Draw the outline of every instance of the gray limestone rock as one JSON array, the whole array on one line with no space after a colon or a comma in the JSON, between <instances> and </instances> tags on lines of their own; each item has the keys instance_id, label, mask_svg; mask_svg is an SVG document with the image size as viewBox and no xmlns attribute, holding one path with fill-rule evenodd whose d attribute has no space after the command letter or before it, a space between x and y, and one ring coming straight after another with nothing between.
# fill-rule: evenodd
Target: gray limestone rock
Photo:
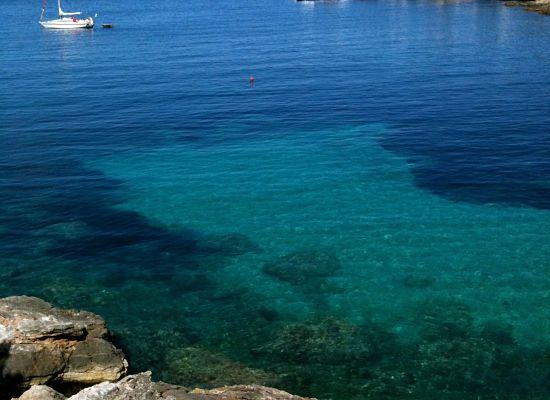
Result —
<instances>
[{"instance_id":1,"label":"gray limestone rock","mask_svg":"<svg viewBox=\"0 0 550 400\"><path fill-rule=\"evenodd\" d=\"M314 400L292 395L284 391L257 385L247 385L229 386L208 390L196 389L192 391L180 386L171 385L160 382L152 382L150 372L128 376L117 383L102 383L85 389L67 400L163 400Z\"/></svg>"},{"instance_id":2,"label":"gray limestone rock","mask_svg":"<svg viewBox=\"0 0 550 400\"><path fill-rule=\"evenodd\" d=\"M33 386L21 395L18 400L64 400L67 398L60 393L49 387L44 385L36 385L38 386Z\"/></svg>"},{"instance_id":3,"label":"gray limestone rock","mask_svg":"<svg viewBox=\"0 0 550 400\"><path fill-rule=\"evenodd\" d=\"M68 383L75 385L88 385L106 381L116 381L126 373L127 363L122 352L114 347L108 340L110 335L103 318L89 312L59 309L38 298L22 296L0 299L0 387L7 391L19 392L32 386L55 381L59 384Z\"/></svg>"}]
</instances>

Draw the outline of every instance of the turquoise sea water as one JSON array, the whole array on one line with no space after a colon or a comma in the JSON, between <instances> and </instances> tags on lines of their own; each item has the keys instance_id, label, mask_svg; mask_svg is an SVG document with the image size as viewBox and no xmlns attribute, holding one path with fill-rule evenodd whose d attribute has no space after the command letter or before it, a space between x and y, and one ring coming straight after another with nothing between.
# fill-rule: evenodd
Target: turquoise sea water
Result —
<instances>
[{"instance_id":1,"label":"turquoise sea water","mask_svg":"<svg viewBox=\"0 0 550 400\"><path fill-rule=\"evenodd\" d=\"M7 25L2 40L0 92L0 295L34 294L60 306L86 309L103 314L135 370L152 369L157 378L194 387L257 382L324 399L545 399L550 396L550 168L550 19L492 2L412 2L350 1L303 4L290 1L246 2L98 2L72 1L71 8L98 12L98 22L113 22L116 29L75 32L46 32L34 23L39 11L35 5L10 0L0 12L0 20L26 18L29 24ZM248 85L249 74L256 77L254 88Z\"/></svg>"}]
</instances>

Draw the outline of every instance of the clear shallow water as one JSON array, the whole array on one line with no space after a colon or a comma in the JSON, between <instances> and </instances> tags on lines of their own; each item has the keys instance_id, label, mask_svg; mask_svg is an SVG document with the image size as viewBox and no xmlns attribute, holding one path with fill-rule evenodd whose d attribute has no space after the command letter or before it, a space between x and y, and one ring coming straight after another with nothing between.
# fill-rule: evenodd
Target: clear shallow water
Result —
<instances>
[{"instance_id":1,"label":"clear shallow water","mask_svg":"<svg viewBox=\"0 0 550 400\"><path fill-rule=\"evenodd\" d=\"M37 25L6 25L3 37L0 88L0 169L1 295L34 294L60 305L95 310L107 319L135 370L152 369L158 378L193 386L255 381L272 384L302 394L335 399L400 398L423 399L548 398L550 327L550 240L550 64L548 19L493 3L379 2L347 2L306 5L280 0L260 4L162 1L152 4L73 1L71 7L99 13L98 22L113 22L116 29L65 33L44 31ZM40 11L33 5L9 1L0 19L25 18L33 22ZM248 75L256 76L255 88L248 87Z\"/></svg>"}]
</instances>

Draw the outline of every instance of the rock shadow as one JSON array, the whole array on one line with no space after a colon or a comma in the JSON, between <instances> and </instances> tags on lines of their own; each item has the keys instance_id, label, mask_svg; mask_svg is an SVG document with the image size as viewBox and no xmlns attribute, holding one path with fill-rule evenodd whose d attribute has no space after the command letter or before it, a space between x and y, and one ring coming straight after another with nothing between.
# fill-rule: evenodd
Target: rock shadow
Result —
<instances>
[{"instance_id":1,"label":"rock shadow","mask_svg":"<svg viewBox=\"0 0 550 400\"><path fill-rule=\"evenodd\" d=\"M6 369L8 360L10 356L11 342L5 341L0 343L0 400L8 400L19 394L18 390L17 390L21 382L23 382L23 376L15 375Z\"/></svg>"}]
</instances>

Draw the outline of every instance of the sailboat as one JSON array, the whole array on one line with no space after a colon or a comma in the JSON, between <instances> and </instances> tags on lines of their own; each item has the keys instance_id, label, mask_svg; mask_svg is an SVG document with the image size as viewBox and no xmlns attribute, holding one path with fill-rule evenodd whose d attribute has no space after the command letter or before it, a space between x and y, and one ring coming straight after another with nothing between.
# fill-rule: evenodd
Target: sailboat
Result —
<instances>
[{"instance_id":1,"label":"sailboat","mask_svg":"<svg viewBox=\"0 0 550 400\"><path fill-rule=\"evenodd\" d=\"M94 24L92 17L88 17L84 19L77 18L77 16L81 15L81 12L64 12L61 7L61 0L57 0L58 4L58 19L46 21L42 21L46 5L46 0L45 0L44 5L39 23L45 28L56 29L75 29L86 28L90 29L93 28Z\"/></svg>"}]
</instances>

